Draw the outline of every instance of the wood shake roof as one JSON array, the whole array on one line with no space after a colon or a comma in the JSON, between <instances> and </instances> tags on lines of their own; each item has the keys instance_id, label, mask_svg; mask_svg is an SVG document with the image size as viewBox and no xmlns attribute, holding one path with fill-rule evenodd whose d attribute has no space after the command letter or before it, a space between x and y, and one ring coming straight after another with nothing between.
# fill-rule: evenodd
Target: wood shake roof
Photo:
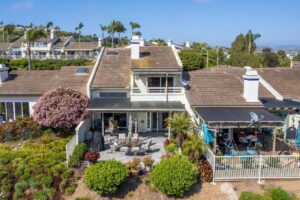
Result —
<instances>
[{"instance_id":1,"label":"wood shake roof","mask_svg":"<svg viewBox=\"0 0 300 200\"><path fill-rule=\"evenodd\" d=\"M132 69L170 69L177 68L181 70L181 68L178 64L174 54L171 47L161 47L147 46L143 47L140 47L141 58L137 60L131 60L131 48L106 48L104 52L103 56L100 62L92 84L92 88L129 88L130 84L130 73Z\"/></svg>"},{"instance_id":2,"label":"wood shake roof","mask_svg":"<svg viewBox=\"0 0 300 200\"><path fill-rule=\"evenodd\" d=\"M70 88L83 93L86 94L86 85L89 75L75 75L77 67L64 67L59 70L34 70L30 71L24 70L17 70L9 72L9 76L7 80L0 85L0 95L33 95L33 96L37 95L41 95L46 92L54 89L58 87Z\"/></svg>"},{"instance_id":3,"label":"wood shake roof","mask_svg":"<svg viewBox=\"0 0 300 200\"><path fill-rule=\"evenodd\" d=\"M186 94L191 106L262 106L261 102L254 103L250 103L245 100L243 96L243 80L242 75L245 74L246 70L242 68L209 68L211 69L206 69L188 72L185 72L184 77L185 79L190 81L190 89L186 90ZM259 89L259 98L273 98L273 95L268 91L260 84Z\"/></svg>"}]
</instances>

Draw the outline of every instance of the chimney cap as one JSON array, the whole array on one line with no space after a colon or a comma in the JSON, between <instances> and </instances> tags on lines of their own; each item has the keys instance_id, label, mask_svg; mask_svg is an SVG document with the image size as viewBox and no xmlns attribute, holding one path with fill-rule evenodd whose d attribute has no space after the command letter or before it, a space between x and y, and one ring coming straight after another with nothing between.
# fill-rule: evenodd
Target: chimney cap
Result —
<instances>
[{"instance_id":1,"label":"chimney cap","mask_svg":"<svg viewBox=\"0 0 300 200\"><path fill-rule=\"evenodd\" d=\"M140 41L140 37L137 35L133 35L132 38L131 43L139 43Z\"/></svg>"}]
</instances>

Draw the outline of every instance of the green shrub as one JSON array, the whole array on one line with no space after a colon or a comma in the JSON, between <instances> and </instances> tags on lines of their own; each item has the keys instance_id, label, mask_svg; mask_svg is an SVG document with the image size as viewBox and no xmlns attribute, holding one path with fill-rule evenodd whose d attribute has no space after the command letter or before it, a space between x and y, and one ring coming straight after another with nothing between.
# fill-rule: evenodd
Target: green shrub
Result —
<instances>
[{"instance_id":1,"label":"green shrub","mask_svg":"<svg viewBox=\"0 0 300 200\"><path fill-rule=\"evenodd\" d=\"M41 183L44 188L48 188L51 187L51 186L53 182L53 180L51 176L43 176L40 180Z\"/></svg>"},{"instance_id":2,"label":"green shrub","mask_svg":"<svg viewBox=\"0 0 300 200\"><path fill-rule=\"evenodd\" d=\"M269 189L265 192L264 196L264 200L295 200L297 199L294 195L290 194L284 190L280 188L271 188L273 189Z\"/></svg>"},{"instance_id":3,"label":"green shrub","mask_svg":"<svg viewBox=\"0 0 300 200\"><path fill-rule=\"evenodd\" d=\"M112 194L116 192L119 186L125 179L128 175L128 170L121 162L113 160L106 160L108 161L103 161L93 165L87 168L84 174L84 177L87 187L99 193L100 194Z\"/></svg>"},{"instance_id":4,"label":"green shrub","mask_svg":"<svg viewBox=\"0 0 300 200\"><path fill-rule=\"evenodd\" d=\"M66 66L78 66L89 65L90 63L90 61L83 59L72 59L68 60L52 59L48 59L46 60L32 60L32 69L35 70L59 70L61 67ZM26 59L20 59L18 60L11 60L9 63L10 68L13 69L27 69L28 65L28 60Z\"/></svg>"},{"instance_id":5,"label":"green shrub","mask_svg":"<svg viewBox=\"0 0 300 200\"><path fill-rule=\"evenodd\" d=\"M197 182L197 178L198 174L196 171L195 166L185 157L175 156L163 160L155 167L151 173L150 178L151 182L155 188L168 195L183 196L186 191L190 190L193 185Z\"/></svg>"},{"instance_id":6,"label":"green shrub","mask_svg":"<svg viewBox=\"0 0 300 200\"><path fill-rule=\"evenodd\" d=\"M178 153L178 147L175 142L171 142L171 143L166 146L165 145L165 150L167 153L176 154Z\"/></svg>"},{"instance_id":7,"label":"green shrub","mask_svg":"<svg viewBox=\"0 0 300 200\"><path fill-rule=\"evenodd\" d=\"M76 145L73 153L70 157L69 159L69 163L68 163L70 167L77 167L80 163L80 162L84 157L84 156L88 149L87 148L86 144L85 143L81 143L77 145Z\"/></svg>"},{"instance_id":8,"label":"green shrub","mask_svg":"<svg viewBox=\"0 0 300 200\"><path fill-rule=\"evenodd\" d=\"M242 192L240 196L239 200L263 200L263 197L261 195L250 192Z\"/></svg>"},{"instance_id":9,"label":"green shrub","mask_svg":"<svg viewBox=\"0 0 300 200\"><path fill-rule=\"evenodd\" d=\"M180 59L182 60L183 68L188 71L190 70L194 70L204 68L205 64L204 59L199 50L184 50L180 52L179 53Z\"/></svg>"},{"instance_id":10,"label":"green shrub","mask_svg":"<svg viewBox=\"0 0 300 200\"><path fill-rule=\"evenodd\" d=\"M22 182L17 182L15 185L14 190L15 188L14 199L20 199L23 195L25 191L29 188L29 184L25 181L20 181Z\"/></svg>"},{"instance_id":11,"label":"green shrub","mask_svg":"<svg viewBox=\"0 0 300 200\"><path fill-rule=\"evenodd\" d=\"M35 193L34 196L33 200L48 200L49 199L47 193L44 191L39 191Z\"/></svg>"}]
</instances>

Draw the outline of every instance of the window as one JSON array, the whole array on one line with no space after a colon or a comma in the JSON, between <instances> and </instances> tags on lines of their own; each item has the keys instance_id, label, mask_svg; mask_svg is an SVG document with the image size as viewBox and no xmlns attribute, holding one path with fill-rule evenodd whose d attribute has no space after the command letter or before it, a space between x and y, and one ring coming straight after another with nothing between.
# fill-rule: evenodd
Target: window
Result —
<instances>
[{"instance_id":1,"label":"window","mask_svg":"<svg viewBox=\"0 0 300 200\"><path fill-rule=\"evenodd\" d=\"M127 98L127 93L125 92L100 92L100 98Z\"/></svg>"},{"instance_id":2,"label":"window","mask_svg":"<svg viewBox=\"0 0 300 200\"><path fill-rule=\"evenodd\" d=\"M0 123L2 119L4 121L10 120L14 120L19 117L26 117L30 116L29 102L0 102Z\"/></svg>"},{"instance_id":3,"label":"window","mask_svg":"<svg viewBox=\"0 0 300 200\"><path fill-rule=\"evenodd\" d=\"M7 120L14 120L14 109L13 102L6 102L6 112Z\"/></svg>"},{"instance_id":4,"label":"window","mask_svg":"<svg viewBox=\"0 0 300 200\"><path fill-rule=\"evenodd\" d=\"M166 77L149 77L148 80L148 87L165 87L166 85ZM168 77L168 87L173 87L174 83L174 78L172 77Z\"/></svg>"},{"instance_id":5,"label":"window","mask_svg":"<svg viewBox=\"0 0 300 200\"><path fill-rule=\"evenodd\" d=\"M15 118L22 117L22 103L20 102L15 102Z\"/></svg>"},{"instance_id":6,"label":"window","mask_svg":"<svg viewBox=\"0 0 300 200\"><path fill-rule=\"evenodd\" d=\"M0 123L2 121L6 121L6 113L5 102L0 102L0 118L1 116Z\"/></svg>"},{"instance_id":7,"label":"window","mask_svg":"<svg viewBox=\"0 0 300 200\"><path fill-rule=\"evenodd\" d=\"M23 102L22 105L23 117L27 117L30 116L29 105L29 103L27 102Z\"/></svg>"}]
</instances>

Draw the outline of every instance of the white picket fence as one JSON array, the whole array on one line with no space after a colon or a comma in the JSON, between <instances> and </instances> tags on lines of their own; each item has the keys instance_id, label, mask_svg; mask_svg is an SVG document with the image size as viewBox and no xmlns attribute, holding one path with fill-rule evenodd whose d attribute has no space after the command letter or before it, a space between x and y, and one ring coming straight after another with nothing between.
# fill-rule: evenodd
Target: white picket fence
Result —
<instances>
[{"instance_id":1,"label":"white picket fence","mask_svg":"<svg viewBox=\"0 0 300 200\"><path fill-rule=\"evenodd\" d=\"M215 156L211 150L207 149L205 152L205 155L208 161L211 165L213 169L213 181L231 180L235 180L258 179L259 182L264 179L296 179L300 178L300 156L296 155L269 155L247 156Z\"/></svg>"}]
</instances>

